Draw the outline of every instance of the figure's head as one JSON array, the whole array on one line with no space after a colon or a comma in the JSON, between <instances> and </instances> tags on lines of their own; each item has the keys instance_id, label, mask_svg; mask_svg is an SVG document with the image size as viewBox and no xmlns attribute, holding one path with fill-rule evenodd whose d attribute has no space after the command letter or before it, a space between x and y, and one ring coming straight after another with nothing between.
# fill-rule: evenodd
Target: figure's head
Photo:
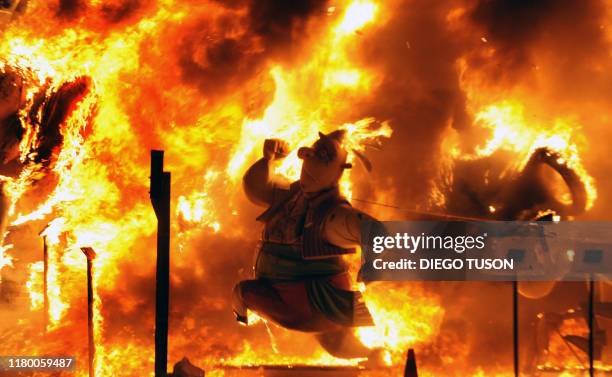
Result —
<instances>
[{"instance_id":1,"label":"figure's head","mask_svg":"<svg viewBox=\"0 0 612 377\"><path fill-rule=\"evenodd\" d=\"M301 147L298 151L298 157L303 160L300 178L300 184L304 192L312 193L327 189L336 186L341 177L344 170L351 167L347 160L347 151L343 148L342 143L345 132L344 130L338 130L327 134L319 133L319 139L310 147Z\"/></svg>"}]
</instances>

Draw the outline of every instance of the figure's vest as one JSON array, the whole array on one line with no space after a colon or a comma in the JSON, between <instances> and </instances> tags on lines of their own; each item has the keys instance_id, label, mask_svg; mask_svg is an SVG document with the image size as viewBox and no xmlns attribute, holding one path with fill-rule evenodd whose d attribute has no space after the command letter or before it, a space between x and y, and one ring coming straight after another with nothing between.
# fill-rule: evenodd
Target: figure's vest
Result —
<instances>
[{"instance_id":1,"label":"figure's vest","mask_svg":"<svg viewBox=\"0 0 612 377\"><path fill-rule=\"evenodd\" d=\"M265 223L265 227L262 239L267 242L292 245L300 249L302 258L307 259L325 258L354 253L356 249L347 249L335 246L326 241L323 236L323 228L324 222L331 211L339 205L350 205L348 201L340 195L337 187L320 193L314 197L307 198L301 189L298 182L294 182L288 191L284 191L281 199L256 219Z\"/></svg>"}]
</instances>

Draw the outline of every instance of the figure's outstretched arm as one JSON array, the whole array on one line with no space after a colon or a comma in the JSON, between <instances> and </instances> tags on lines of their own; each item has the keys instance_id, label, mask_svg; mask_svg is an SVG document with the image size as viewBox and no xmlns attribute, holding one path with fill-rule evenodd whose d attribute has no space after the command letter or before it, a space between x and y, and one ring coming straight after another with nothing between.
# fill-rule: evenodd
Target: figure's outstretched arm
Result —
<instances>
[{"instance_id":1,"label":"figure's outstretched arm","mask_svg":"<svg viewBox=\"0 0 612 377\"><path fill-rule=\"evenodd\" d=\"M280 183L274 179L272 172L272 161L284 158L289 152L289 148L287 143L278 139L268 139L264 141L263 157L255 163L248 169L243 178L243 185L245 193L249 200L258 205L269 205L273 204L275 187L279 187Z\"/></svg>"},{"instance_id":2,"label":"figure's outstretched arm","mask_svg":"<svg viewBox=\"0 0 612 377\"><path fill-rule=\"evenodd\" d=\"M330 212L323 225L323 234L327 242L342 248L354 248L361 245L361 226L363 221L378 221L367 214L347 205L340 205Z\"/></svg>"}]
</instances>

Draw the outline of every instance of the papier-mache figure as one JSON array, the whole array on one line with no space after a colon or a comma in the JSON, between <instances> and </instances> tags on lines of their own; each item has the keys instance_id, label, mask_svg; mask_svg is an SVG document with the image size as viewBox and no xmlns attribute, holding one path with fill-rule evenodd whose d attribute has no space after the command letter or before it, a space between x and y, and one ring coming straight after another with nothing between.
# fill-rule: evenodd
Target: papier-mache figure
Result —
<instances>
[{"instance_id":1,"label":"papier-mache figure","mask_svg":"<svg viewBox=\"0 0 612 377\"><path fill-rule=\"evenodd\" d=\"M328 134L319 133L319 139L310 147L303 147L298 150L298 157L303 161L300 179L286 187L273 178L271 162L286 157L289 152L288 143L277 139L269 139L264 142L263 157L249 168L243 179L245 194L254 203L269 208L256 219L264 223L264 229L255 265L255 279L242 281L234 287L234 312L238 321L248 325L248 309L283 327L298 331L315 333L321 345L333 356L345 358L368 357L370 361L378 363L385 353L379 349L369 349L358 340L352 329L361 326L373 326L373 321L360 292L351 290L352 282L343 255L354 253L361 239L361 222L372 218L356 209L340 194L338 184L344 170L352 167L347 161L347 151L343 146L345 131L338 130Z\"/></svg>"}]
</instances>

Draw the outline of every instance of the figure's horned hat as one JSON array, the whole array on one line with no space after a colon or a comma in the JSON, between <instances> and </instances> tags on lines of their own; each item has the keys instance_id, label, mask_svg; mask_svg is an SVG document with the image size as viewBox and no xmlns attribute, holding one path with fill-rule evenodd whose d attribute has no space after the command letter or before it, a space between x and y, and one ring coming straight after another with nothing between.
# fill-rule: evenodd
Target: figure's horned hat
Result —
<instances>
[{"instance_id":1,"label":"figure's horned hat","mask_svg":"<svg viewBox=\"0 0 612 377\"><path fill-rule=\"evenodd\" d=\"M339 129L329 133L325 134L319 131L319 137L322 142L335 143L343 153L344 168L351 168L353 164L349 163L345 163L348 155L347 147L345 144L345 139L347 131L343 129ZM359 159L361 161L368 172L372 170L372 165L365 155L354 149L350 149Z\"/></svg>"},{"instance_id":2,"label":"figure's horned hat","mask_svg":"<svg viewBox=\"0 0 612 377\"><path fill-rule=\"evenodd\" d=\"M345 169L351 168L352 164L345 162L347 161L348 153L345 147L344 142L346 131L342 129L339 129L334 131L327 134L320 132L318 134L320 139L314 144L323 144L327 150L331 152L329 158L333 160L339 159L342 164L342 167Z\"/></svg>"}]
</instances>

